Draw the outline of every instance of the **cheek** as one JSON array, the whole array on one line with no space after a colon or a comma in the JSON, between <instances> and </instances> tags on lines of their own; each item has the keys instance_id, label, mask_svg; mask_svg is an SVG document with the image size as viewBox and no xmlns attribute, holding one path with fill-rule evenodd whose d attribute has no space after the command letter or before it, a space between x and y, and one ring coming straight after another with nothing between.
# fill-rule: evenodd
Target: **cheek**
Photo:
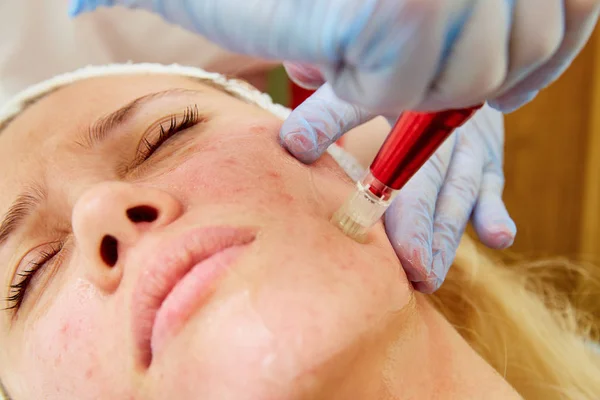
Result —
<instances>
[{"instance_id":1,"label":"cheek","mask_svg":"<svg viewBox=\"0 0 600 400\"><path fill-rule=\"evenodd\" d=\"M254 138L240 135L231 134L203 146L191 157L165 177L165 183L188 198L206 197L206 201L222 203L252 203L253 207L268 209L274 207L294 207L302 197L293 185L307 175L298 172L302 170L285 152L277 143L258 136Z\"/></svg>"},{"instance_id":2,"label":"cheek","mask_svg":"<svg viewBox=\"0 0 600 400\"><path fill-rule=\"evenodd\" d=\"M75 398L82 399L95 398L102 393L107 393L106 388L102 388L102 383L110 378L112 387L118 387L118 382L104 370L102 362L107 362L107 354L114 353L106 346L113 346L112 335L106 331L107 324L102 319L106 312L100 297L91 284L83 280L79 280L63 288L44 315L27 327L25 339L25 354L30 356L25 366L30 376L28 384L34 393L56 394L53 398ZM114 360L114 366L118 365L118 360Z\"/></svg>"},{"instance_id":3,"label":"cheek","mask_svg":"<svg viewBox=\"0 0 600 400\"><path fill-rule=\"evenodd\" d=\"M274 237L263 239L278 244L278 248L268 248L269 254L259 258L269 260L267 264L261 263L255 278L258 283L254 292L252 307L267 331L273 333L273 348L277 349L275 366L283 370L293 365L292 370L299 375L313 370L319 366L342 355L350 355L361 348L361 338L369 336L369 332L377 331L390 315L394 315L408 303L410 296L409 288L394 265L394 261L378 255L374 249L367 251L334 234L314 235L305 232L329 232L326 222L312 221L304 219L303 224L304 231L273 232Z\"/></svg>"}]
</instances>

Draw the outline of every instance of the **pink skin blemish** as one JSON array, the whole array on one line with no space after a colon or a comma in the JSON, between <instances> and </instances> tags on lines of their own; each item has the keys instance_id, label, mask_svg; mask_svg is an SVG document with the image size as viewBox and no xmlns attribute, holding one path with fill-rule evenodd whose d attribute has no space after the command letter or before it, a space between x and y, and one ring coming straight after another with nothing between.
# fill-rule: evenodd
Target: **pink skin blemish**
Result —
<instances>
[{"instance_id":1,"label":"pink skin blemish","mask_svg":"<svg viewBox=\"0 0 600 400\"><path fill-rule=\"evenodd\" d=\"M246 165L256 165L254 160L247 160L246 154L236 151L241 145L245 148L258 147L266 153L265 146L279 146L279 144L269 144L259 138L250 142L246 137L242 137L234 130L230 132L219 132L220 137L203 146L197 157L192 157L178 167L169 177L170 181L186 182L186 186L182 186L182 196L187 196L188 191L193 191L195 197L203 193L210 197L212 201L217 201L221 203L239 203L240 199L250 197L254 198L259 202L259 206L271 209L276 205L287 207L294 203L294 196L287 190L285 181L275 165L275 161L267 157L260 166L254 166L249 169ZM250 127L262 134L272 129L262 126ZM279 191L272 191L273 187L283 189ZM232 140L237 140L234 147ZM257 175L262 178L257 182ZM248 128L238 128L242 131ZM266 164L271 162L273 166Z\"/></svg>"},{"instance_id":2,"label":"pink skin blemish","mask_svg":"<svg viewBox=\"0 0 600 400\"><path fill-rule=\"evenodd\" d=\"M225 159L221 162L226 166L231 167L237 167L239 166L239 162L234 158L232 157L230 157Z\"/></svg>"},{"instance_id":3,"label":"pink skin blemish","mask_svg":"<svg viewBox=\"0 0 600 400\"><path fill-rule=\"evenodd\" d=\"M294 203L294 198L292 195L285 193L281 193L279 196L280 200L281 198L282 203L290 205L290 204Z\"/></svg>"},{"instance_id":4,"label":"pink skin blemish","mask_svg":"<svg viewBox=\"0 0 600 400\"><path fill-rule=\"evenodd\" d=\"M236 187L231 189L231 194L237 196L239 196L244 195L244 194L249 192L249 189L247 188L240 187Z\"/></svg>"},{"instance_id":5,"label":"pink skin blemish","mask_svg":"<svg viewBox=\"0 0 600 400\"><path fill-rule=\"evenodd\" d=\"M254 125L250 127L250 132L257 135L262 135L269 134L270 130L269 128L262 125Z\"/></svg>"},{"instance_id":6,"label":"pink skin blemish","mask_svg":"<svg viewBox=\"0 0 600 400\"><path fill-rule=\"evenodd\" d=\"M281 179L281 174L279 172L275 171L269 171L268 170L267 175L275 180L277 180Z\"/></svg>"},{"instance_id":7,"label":"pink skin blemish","mask_svg":"<svg viewBox=\"0 0 600 400\"><path fill-rule=\"evenodd\" d=\"M119 396L124 392L118 388L119 376L123 374L122 350L114 348L111 352L96 345L123 335L119 327L109 324L114 318L114 313L108 318L104 302L89 282L82 280L76 280L54 295L44 314L26 327L24 340L25 346L22 351L36 356L23 359L25 369L30 372L26 383L33 393L48 393L48 399L60 399L76 393L87 393L89 397L80 400L95 399L101 393ZM113 370L102 370L102 361L111 356L115 361ZM116 382L109 394L102 383L107 381ZM86 377L95 379L82 379L82 374Z\"/></svg>"}]
</instances>

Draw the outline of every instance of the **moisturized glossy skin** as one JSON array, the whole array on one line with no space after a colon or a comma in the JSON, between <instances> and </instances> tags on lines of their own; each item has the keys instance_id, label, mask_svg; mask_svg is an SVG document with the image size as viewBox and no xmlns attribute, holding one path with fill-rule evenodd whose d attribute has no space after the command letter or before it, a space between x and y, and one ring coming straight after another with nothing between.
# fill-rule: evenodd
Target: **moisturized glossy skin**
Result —
<instances>
[{"instance_id":1,"label":"moisturized glossy skin","mask_svg":"<svg viewBox=\"0 0 600 400\"><path fill-rule=\"evenodd\" d=\"M0 248L2 296L8 296L8 285L20 279L14 275L28 268L22 262L53 250L57 240L63 248L53 261L37 272L18 311L3 311L0 318L0 376L15 399L243 399L454 398L509 398L515 394L426 302L413 292L380 223L366 245L353 242L329 223L330 216L352 189L352 184L329 156L310 166L297 162L277 142L281 122L271 114L204 85L179 77L144 76L99 78L80 82L45 97L26 110L0 134L0 215L4 215L19 193L27 188L43 186L43 205ZM104 142L92 150L84 148L89 124L143 95L180 88L144 103ZM197 109L200 122L166 141L150 158L135 167L131 165L143 136L151 141L158 136L160 122L168 128L170 114L182 120L185 109ZM182 284L177 295L167 300L158 335L161 350L151 353L146 323L153 324L153 310L176 281ZM203 272L201 261L217 251L209 266L220 273ZM118 242L113 254L104 240L108 235ZM128 215L128 210L145 210L144 218ZM238 249L229 253L217 253L223 248Z\"/></svg>"}]
</instances>

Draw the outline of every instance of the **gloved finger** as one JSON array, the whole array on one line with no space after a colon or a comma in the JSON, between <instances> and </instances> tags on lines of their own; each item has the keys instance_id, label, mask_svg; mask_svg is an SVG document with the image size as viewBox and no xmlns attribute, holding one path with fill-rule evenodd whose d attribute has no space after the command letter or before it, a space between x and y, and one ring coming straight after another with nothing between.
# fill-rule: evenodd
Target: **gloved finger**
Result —
<instances>
[{"instance_id":1,"label":"gloved finger","mask_svg":"<svg viewBox=\"0 0 600 400\"><path fill-rule=\"evenodd\" d=\"M317 160L327 148L346 132L361 124L373 119L375 115L359 107L346 102L337 98L329 84L325 84L295 109L284 122L280 131L280 138L284 147L301 162L311 163Z\"/></svg>"},{"instance_id":2,"label":"gloved finger","mask_svg":"<svg viewBox=\"0 0 600 400\"><path fill-rule=\"evenodd\" d=\"M385 226L388 237L410 281L423 281L430 275L432 263L432 254L433 220L436 204L436 200L446 176L456 141L456 135L451 135L428 161L409 181L400 191L385 214Z\"/></svg>"},{"instance_id":3,"label":"gloved finger","mask_svg":"<svg viewBox=\"0 0 600 400\"><path fill-rule=\"evenodd\" d=\"M510 23L512 12L512 2L504 0L475 1L475 6L449 54L447 61L430 88L426 97L417 109L422 110L429 110L466 107L484 101L501 86L506 77L508 64L507 44L510 32ZM482 32L486 33L482 38Z\"/></svg>"},{"instance_id":4,"label":"gloved finger","mask_svg":"<svg viewBox=\"0 0 600 400\"><path fill-rule=\"evenodd\" d=\"M457 143L452 158L445 181L438 198L434 218L432 247L433 257L432 268L430 273L424 281L414 283L414 287L418 290L425 293L432 293L440 287L444 280L449 268L453 261L459 244L478 196L482 178L482 173L484 165L483 156L476 145L472 142L473 138L461 131L458 131Z\"/></svg>"},{"instance_id":5,"label":"gloved finger","mask_svg":"<svg viewBox=\"0 0 600 400\"><path fill-rule=\"evenodd\" d=\"M284 62L283 64L286 71L291 80L299 86L305 89L315 90L325 83L325 79L319 69L311 65L302 63Z\"/></svg>"},{"instance_id":6,"label":"gloved finger","mask_svg":"<svg viewBox=\"0 0 600 400\"><path fill-rule=\"evenodd\" d=\"M487 106L465 125L466 134L477 134L484 142L487 163L484 167L482 180L477 202L473 211L471 218L474 227L482 243L491 248L502 249L509 247L513 243L516 232L516 226L510 217L502 200L502 194L504 186L503 160L504 130L503 115Z\"/></svg>"},{"instance_id":7,"label":"gloved finger","mask_svg":"<svg viewBox=\"0 0 600 400\"><path fill-rule=\"evenodd\" d=\"M512 112L533 99L539 90L546 87L560 76L569 66L585 45L593 31L598 19L600 11L600 3L596 0L565 0L565 31L562 43L553 56L545 63L532 72L514 87L487 104L503 112Z\"/></svg>"},{"instance_id":8,"label":"gloved finger","mask_svg":"<svg viewBox=\"0 0 600 400\"><path fill-rule=\"evenodd\" d=\"M564 9L563 0L533 0L513 1L514 7L512 18L512 26L509 51L510 59L509 72L504 82L493 96L498 96L509 90L550 59L559 48L563 40L565 28L564 23ZM546 29L538 29L542 26Z\"/></svg>"},{"instance_id":9,"label":"gloved finger","mask_svg":"<svg viewBox=\"0 0 600 400\"><path fill-rule=\"evenodd\" d=\"M496 249L504 249L509 247L513 244L516 233L516 226L514 222L510 217L508 212L502 199L502 195L504 180L501 166L494 164L490 164L484 169L481 188L478 200L473 211L472 221L476 232L482 243L491 248Z\"/></svg>"}]
</instances>

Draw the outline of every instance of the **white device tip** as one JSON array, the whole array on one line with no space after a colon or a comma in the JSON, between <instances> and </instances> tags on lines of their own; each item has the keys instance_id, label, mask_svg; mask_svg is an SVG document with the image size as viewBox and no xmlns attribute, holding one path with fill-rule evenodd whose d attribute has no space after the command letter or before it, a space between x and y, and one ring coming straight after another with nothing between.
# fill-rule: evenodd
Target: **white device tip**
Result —
<instances>
[{"instance_id":1,"label":"white device tip","mask_svg":"<svg viewBox=\"0 0 600 400\"><path fill-rule=\"evenodd\" d=\"M369 229L375 225L380 219L391 202L391 199L385 200L379 199L368 190L362 183L358 183L357 187L343 205L336 211L332 217L331 222L339 228L348 236L359 242L365 242Z\"/></svg>"}]
</instances>

